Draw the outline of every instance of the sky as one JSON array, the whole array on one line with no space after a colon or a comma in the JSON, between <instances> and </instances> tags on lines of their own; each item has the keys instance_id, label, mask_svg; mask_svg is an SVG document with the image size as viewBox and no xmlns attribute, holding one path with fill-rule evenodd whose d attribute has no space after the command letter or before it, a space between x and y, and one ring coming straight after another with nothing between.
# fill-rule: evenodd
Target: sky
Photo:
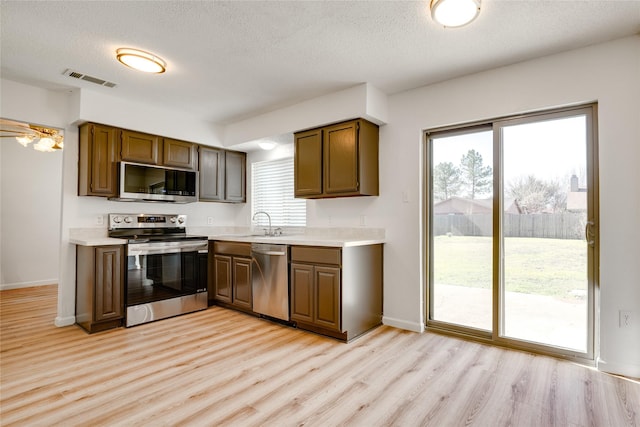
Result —
<instances>
[{"instance_id":1,"label":"sky","mask_svg":"<svg viewBox=\"0 0 640 427\"><path fill-rule=\"evenodd\" d=\"M558 180L563 188L568 188L570 175L575 174L583 180L586 169L586 117L582 115L571 117L502 127L503 137L504 178L506 186L515 179L521 176L534 175L541 180ZM482 155L484 165L493 167L493 130L484 130L474 133L434 139L433 156L433 165L443 162L452 162L455 166L459 165L461 157L472 148ZM586 183L582 181L579 186L585 187Z\"/></svg>"}]
</instances>

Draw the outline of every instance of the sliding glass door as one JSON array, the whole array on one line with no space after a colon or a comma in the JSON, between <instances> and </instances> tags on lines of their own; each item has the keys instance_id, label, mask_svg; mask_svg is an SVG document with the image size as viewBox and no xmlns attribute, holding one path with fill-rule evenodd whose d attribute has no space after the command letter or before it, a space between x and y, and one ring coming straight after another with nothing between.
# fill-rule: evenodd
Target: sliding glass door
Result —
<instances>
[{"instance_id":1,"label":"sliding glass door","mask_svg":"<svg viewBox=\"0 0 640 427\"><path fill-rule=\"evenodd\" d=\"M589 294L588 277L588 244L585 238L585 230L588 221L587 194L589 187L587 172L587 116L581 115L554 115L510 121L498 124L502 146L502 184L501 199L506 209L502 212L503 282L501 288L503 329L502 334L506 337L576 350L586 354L588 347Z\"/></svg>"},{"instance_id":2,"label":"sliding glass door","mask_svg":"<svg viewBox=\"0 0 640 427\"><path fill-rule=\"evenodd\" d=\"M428 301L427 326L473 335L504 344L589 359L593 357L594 303L597 255L595 223L597 200L594 126L595 106L584 107L498 120L469 127L453 128L427 132L427 243Z\"/></svg>"},{"instance_id":3,"label":"sliding glass door","mask_svg":"<svg viewBox=\"0 0 640 427\"><path fill-rule=\"evenodd\" d=\"M435 320L489 332L492 330L493 224L493 133L491 127L482 127L447 133L432 139L432 237L431 242L432 264L432 315Z\"/></svg>"}]
</instances>

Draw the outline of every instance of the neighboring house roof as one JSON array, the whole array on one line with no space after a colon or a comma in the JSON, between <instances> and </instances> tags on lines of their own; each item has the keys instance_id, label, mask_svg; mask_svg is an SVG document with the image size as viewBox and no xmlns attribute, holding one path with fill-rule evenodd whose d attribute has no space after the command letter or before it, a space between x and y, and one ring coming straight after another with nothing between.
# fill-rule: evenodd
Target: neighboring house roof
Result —
<instances>
[{"instance_id":1,"label":"neighboring house roof","mask_svg":"<svg viewBox=\"0 0 640 427\"><path fill-rule=\"evenodd\" d=\"M583 191L572 192L567 192L567 211L587 211L587 192Z\"/></svg>"},{"instance_id":2,"label":"neighboring house roof","mask_svg":"<svg viewBox=\"0 0 640 427\"><path fill-rule=\"evenodd\" d=\"M434 203L433 208L433 214L462 214L466 215L475 214L489 214L492 212L493 204L493 198L483 199L470 199L454 196L446 200ZM504 203L505 208L505 212L510 213L519 214L521 212L515 200L511 199L506 199Z\"/></svg>"}]
</instances>

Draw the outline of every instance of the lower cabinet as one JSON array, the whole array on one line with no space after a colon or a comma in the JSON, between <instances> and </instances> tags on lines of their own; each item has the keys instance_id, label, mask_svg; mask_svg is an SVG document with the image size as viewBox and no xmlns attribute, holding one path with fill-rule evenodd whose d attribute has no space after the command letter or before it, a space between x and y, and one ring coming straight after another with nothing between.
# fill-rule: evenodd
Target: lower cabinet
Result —
<instances>
[{"instance_id":1,"label":"lower cabinet","mask_svg":"<svg viewBox=\"0 0 640 427\"><path fill-rule=\"evenodd\" d=\"M291 320L305 323L340 332L340 268L326 266L292 263L290 268L291 274Z\"/></svg>"},{"instance_id":2,"label":"lower cabinet","mask_svg":"<svg viewBox=\"0 0 640 427\"><path fill-rule=\"evenodd\" d=\"M91 333L122 326L124 317L124 279L125 246L121 245L111 246L77 246L76 279L76 323L87 331Z\"/></svg>"},{"instance_id":3,"label":"lower cabinet","mask_svg":"<svg viewBox=\"0 0 640 427\"><path fill-rule=\"evenodd\" d=\"M291 246L290 278L291 319L301 328L348 341L382 323L382 245L367 245L354 247L332 248L301 246Z\"/></svg>"},{"instance_id":4,"label":"lower cabinet","mask_svg":"<svg viewBox=\"0 0 640 427\"><path fill-rule=\"evenodd\" d=\"M227 242L210 242L209 254L211 272L208 289L210 304L217 303L221 305L229 305L244 311L252 311L252 289L251 266L251 244L247 243Z\"/></svg>"},{"instance_id":5,"label":"lower cabinet","mask_svg":"<svg viewBox=\"0 0 640 427\"><path fill-rule=\"evenodd\" d=\"M383 248L382 244L338 248L296 245L290 246L289 289L290 323L298 328L333 337L347 342L382 324L382 290ZM246 312L253 313L251 242L211 241L209 245L209 280L208 285L209 303Z\"/></svg>"}]
</instances>

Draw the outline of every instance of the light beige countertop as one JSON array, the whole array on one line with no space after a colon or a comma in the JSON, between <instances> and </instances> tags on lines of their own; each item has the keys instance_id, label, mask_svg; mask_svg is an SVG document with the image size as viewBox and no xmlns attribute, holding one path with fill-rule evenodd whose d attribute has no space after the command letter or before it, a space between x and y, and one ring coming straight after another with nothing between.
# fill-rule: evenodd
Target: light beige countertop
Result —
<instances>
[{"instance_id":1,"label":"light beige countertop","mask_svg":"<svg viewBox=\"0 0 640 427\"><path fill-rule=\"evenodd\" d=\"M73 244L85 246L97 246L118 245L127 244L127 240L125 239L112 238L108 237L108 233L106 228L72 228L69 232L69 241Z\"/></svg>"},{"instance_id":2,"label":"light beige countertop","mask_svg":"<svg viewBox=\"0 0 640 427\"><path fill-rule=\"evenodd\" d=\"M276 236L272 237L261 235L261 232L241 227L187 227L187 234L207 236L209 240L232 241L252 243L264 243L315 246L340 247L362 246L385 243L385 234L384 229L363 228L314 228L310 227L293 229L285 229L282 236ZM89 246L119 245L126 244L128 240L108 237L107 230L103 228L78 228L70 230L70 243L78 245Z\"/></svg>"}]
</instances>

